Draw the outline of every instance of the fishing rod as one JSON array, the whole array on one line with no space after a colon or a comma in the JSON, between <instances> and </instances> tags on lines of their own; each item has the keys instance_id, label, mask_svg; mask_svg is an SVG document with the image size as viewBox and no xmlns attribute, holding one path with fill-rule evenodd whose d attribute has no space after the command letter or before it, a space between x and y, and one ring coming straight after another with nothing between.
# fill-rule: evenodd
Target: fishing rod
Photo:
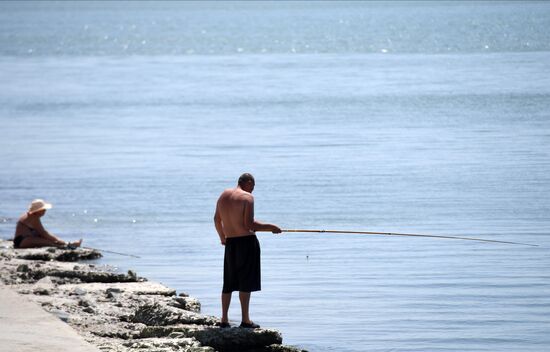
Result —
<instances>
[{"instance_id":1,"label":"fishing rod","mask_svg":"<svg viewBox=\"0 0 550 352\"><path fill-rule=\"evenodd\" d=\"M437 238L448 239L465 240L482 242L497 243L531 246L538 247L538 245L525 243L506 241L494 240L477 238L465 237L450 236L436 235L418 234L400 233L382 232L362 231L353 231L331 230L324 230L302 229L283 229L282 232L291 233L321 233L344 234L358 234L375 235L398 236L420 237Z\"/></svg>"},{"instance_id":2,"label":"fishing rod","mask_svg":"<svg viewBox=\"0 0 550 352\"><path fill-rule=\"evenodd\" d=\"M136 255L124 253L112 251L102 249L98 248L86 247L80 247L85 249L96 250L102 252L114 254L136 258L141 258L141 257Z\"/></svg>"}]
</instances>

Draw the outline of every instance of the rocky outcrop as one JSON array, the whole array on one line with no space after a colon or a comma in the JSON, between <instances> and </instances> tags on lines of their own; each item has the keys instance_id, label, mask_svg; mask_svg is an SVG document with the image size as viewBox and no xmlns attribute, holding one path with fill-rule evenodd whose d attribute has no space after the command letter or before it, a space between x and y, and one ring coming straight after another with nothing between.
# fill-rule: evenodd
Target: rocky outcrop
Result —
<instances>
[{"instance_id":1,"label":"rocky outcrop","mask_svg":"<svg viewBox=\"0 0 550 352\"><path fill-rule=\"evenodd\" d=\"M9 251L3 251L4 256L15 258L30 260L41 260L46 261L50 260L70 262L74 262L80 260L89 260L101 258L102 254L97 250L90 248L78 248L74 249L49 247L45 247L41 248L20 249ZM2 245L6 249L13 249L13 245L11 241L3 241Z\"/></svg>"},{"instance_id":2,"label":"rocky outcrop","mask_svg":"<svg viewBox=\"0 0 550 352\"><path fill-rule=\"evenodd\" d=\"M198 313L177 308L156 302L152 304L147 304L139 307L132 318L131 321L135 323L142 323L149 326L161 326L183 324L188 324L207 325L211 326L216 324L217 319L198 314Z\"/></svg>"},{"instance_id":3,"label":"rocky outcrop","mask_svg":"<svg viewBox=\"0 0 550 352\"><path fill-rule=\"evenodd\" d=\"M145 327L141 332L140 337L192 337L199 341L201 344L213 347L217 350L223 352L230 352L245 351L265 347L274 344L282 344L282 338L280 333L274 330L264 329L247 329L234 327L223 329L201 325L186 325L183 324L179 325L157 326L159 325Z\"/></svg>"},{"instance_id":4,"label":"rocky outcrop","mask_svg":"<svg viewBox=\"0 0 550 352\"><path fill-rule=\"evenodd\" d=\"M200 314L200 302L186 294L176 295L176 291L161 284L147 281L130 271L124 275L108 267L94 264L75 263L76 260L95 258L94 250L82 249L75 250L52 248L29 250L13 249L10 242L0 240L0 276L2 283L9 286L40 304L45 309L69 324L87 340L105 352L145 351L168 352L182 351L187 352L230 352L234 351L251 352L302 352L294 347L282 345L282 338L279 332L270 329L220 328L216 326L217 318Z\"/></svg>"}]
</instances>

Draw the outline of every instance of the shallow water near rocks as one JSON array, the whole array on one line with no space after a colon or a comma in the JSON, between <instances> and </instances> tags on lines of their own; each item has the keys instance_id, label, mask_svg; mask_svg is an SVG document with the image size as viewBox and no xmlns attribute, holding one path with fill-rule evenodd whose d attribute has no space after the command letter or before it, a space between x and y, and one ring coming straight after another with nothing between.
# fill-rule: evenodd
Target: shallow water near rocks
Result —
<instances>
[{"instance_id":1,"label":"shallow water near rocks","mask_svg":"<svg viewBox=\"0 0 550 352\"><path fill-rule=\"evenodd\" d=\"M191 294L202 302L202 313L219 315L223 251L212 222L216 199L223 189L234 186L242 171L256 176L256 218L288 228L339 229L450 235L539 244L535 247L423 238L316 234L258 234L262 246L263 290L252 297L252 318L263 326L280 329L286 342L314 351L545 351L550 343L550 217L550 65L550 4L542 3L357 3L236 3L226 4L174 3L54 4L25 2L0 4L0 236L10 238L17 218L33 198L41 197L55 204L43 220L47 228L67 239L85 238L85 245L139 255L140 259L107 254L101 261ZM240 321L238 300L235 295L230 317L237 325Z\"/></svg>"}]
</instances>

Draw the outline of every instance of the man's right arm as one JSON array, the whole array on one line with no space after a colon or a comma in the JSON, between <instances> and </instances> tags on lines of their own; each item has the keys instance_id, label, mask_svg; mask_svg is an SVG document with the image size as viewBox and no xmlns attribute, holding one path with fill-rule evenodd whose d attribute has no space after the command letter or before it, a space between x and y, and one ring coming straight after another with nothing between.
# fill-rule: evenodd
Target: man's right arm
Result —
<instances>
[{"instance_id":1,"label":"man's right arm","mask_svg":"<svg viewBox=\"0 0 550 352\"><path fill-rule=\"evenodd\" d=\"M226 239L226 237L224 233L223 228L221 217L218 204L217 203L214 219L215 227L218 233L222 245L225 245Z\"/></svg>"}]
</instances>

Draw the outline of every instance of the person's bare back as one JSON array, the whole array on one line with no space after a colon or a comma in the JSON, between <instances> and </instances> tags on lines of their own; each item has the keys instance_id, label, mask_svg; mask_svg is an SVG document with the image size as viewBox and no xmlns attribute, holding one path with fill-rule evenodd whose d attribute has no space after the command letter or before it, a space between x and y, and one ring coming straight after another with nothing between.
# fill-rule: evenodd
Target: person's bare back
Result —
<instances>
[{"instance_id":1,"label":"person's bare back","mask_svg":"<svg viewBox=\"0 0 550 352\"><path fill-rule=\"evenodd\" d=\"M253 222L253 204L254 200L252 195L238 187L233 189L228 189L223 192L218 200L217 209L222 225L222 230L225 238L240 237L255 234L250 228L251 219Z\"/></svg>"},{"instance_id":2,"label":"person's bare back","mask_svg":"<svg viewBox=\"0 0 550 352\"><path fill-rule=\"evenodd\" d=\"M226 189L220 196L217 203L214 222L222 244L225 244L225 238L240 237L254 235L256 231L270 231L274 233L281 233L281 229L277 225L259 222L254 219L254 198L251 193L253 192L255 186L255 182L252 175L244 174L241 178L245 175L249 175L250 178L245 181L240 180L236 188L230 189Z\"/></svg>"}]
</instances>

